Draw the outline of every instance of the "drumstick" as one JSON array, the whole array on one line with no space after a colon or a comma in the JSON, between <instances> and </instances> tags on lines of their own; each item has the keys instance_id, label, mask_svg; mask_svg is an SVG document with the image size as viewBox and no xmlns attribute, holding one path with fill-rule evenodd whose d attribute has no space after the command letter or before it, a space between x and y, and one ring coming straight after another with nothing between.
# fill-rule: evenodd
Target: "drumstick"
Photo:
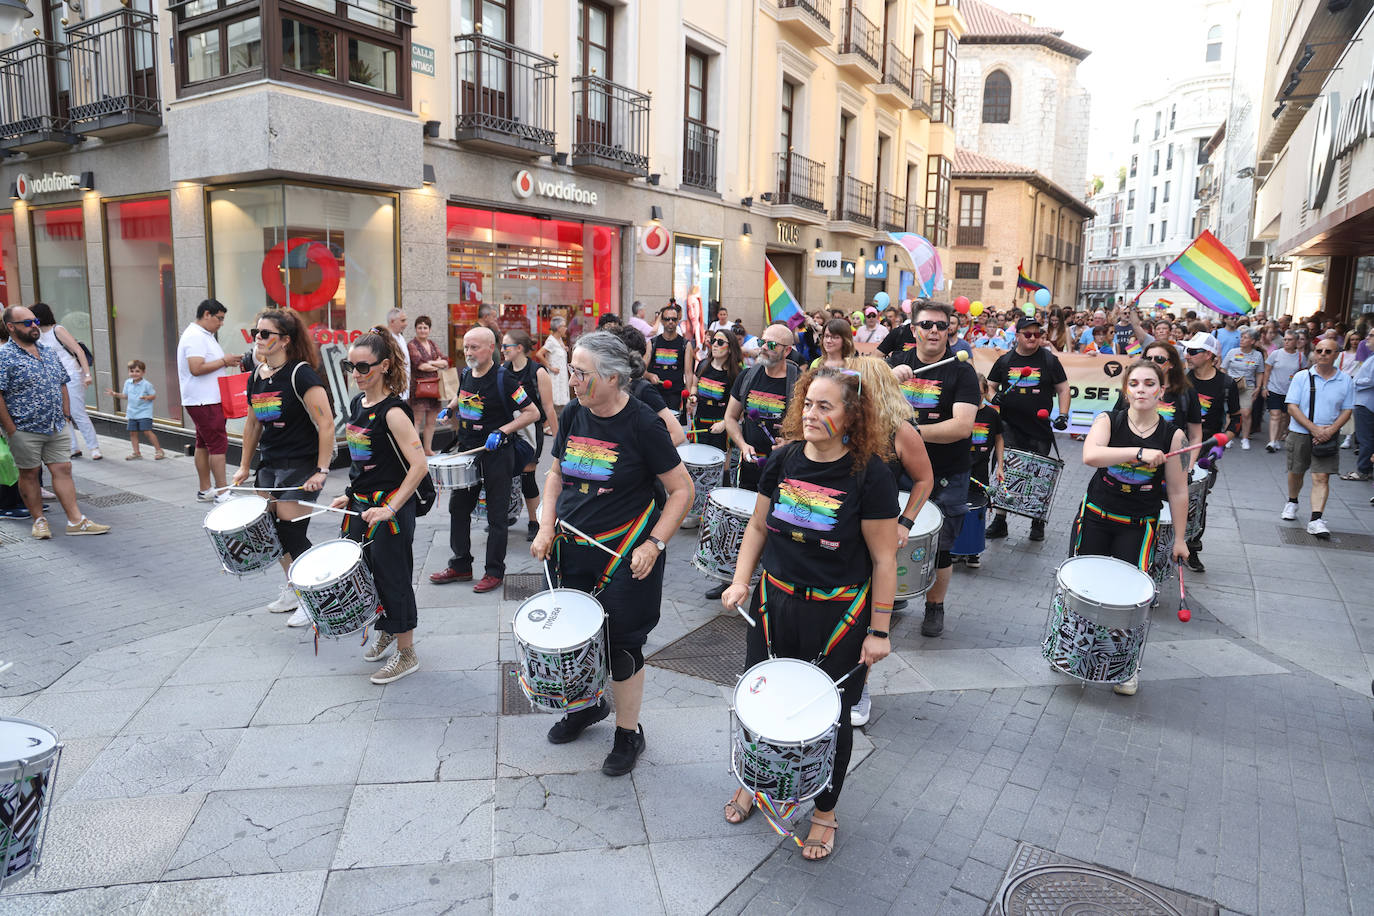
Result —
<instances>
[{"instance_id":1,"label":"drumstick","mask_svg":"<svg viewBox=\"0 0 1374 916\"><path fill-rule=\"evenodd\" d=\"M464 451L453 453L457 456L465 456L475 454L486 450L485 445L481 446Z\"/></svg>"},{"instance_id":2,"label":"drumstick","mask_svg":"<svg viewBox=\"0 0 1374 916\"><path fill-rule=\"evenodd\" d=\"M13 666L13 662L7 662L3 663L0 663L0 674L2 674Z\"/></svg>"},{"instance_id":3,"label":"drumstick","mask_svg":"<svg viewBox=\"0 0 1374 916\"><path fill-rule=\"evenodd\" d=\"M361 513L356 511L341 508L337 508L327 505L314 502L302 501L296 501L298 505L318 510L335 512L357 517L361 517Z\"/></svg>"},{"instance_id":4,"label":"drumstick","mask_svg":"<svg viewBox=\"0 0 1374 916\"><path fill-rule=\"evenodd\" d=\"M1183 563L1177 564L1177 571L1180 588L1180 607L1178 613L1178 617L1181 622L1188 622L1191 617L1191 612L1186 606L1186 598L1184 582L1184 578L1182 573Z\"/></svg>"},{"instance_id":5,"label":"drumstick","mask_svg":"<svg viewBox=\"0 0 1374 916\"><path fill-rule=\"evenodd\" d=\"M1186 446L1177 450L1171 451L1164 455L1165 459L1188 452L1220 445L1223 447L1231 438L1225 433L1218 433L1196 444Z\"/></svg>"},{"instance_id":6,"label":"drumstick","mask_svg":"<svg viewBox=\"0 0 1374 916\"><path fill-rule=\"evenodd\" d=\"M557 523L562 526L568 531L581 538L611 555L623 560L624 558L622 554L610 548L561 519Z\"/></svg>"},{"instance_id":7,"label":"drumstick","mask_svg":"<svg viewBox=\"0 0 1374 916\"><path fill-rule=\"evenodd\" d=\"M828 694L823 690L812 697L787 716L788 720L799 714L815 702ZM854 674L868 666L861 662L839 679L832 686L837 687Z\"/></svg>"},{"instance_id":8,"label":"drumstick","mask_svg":"<svg viewBox=\"0 0 1374 916\"><path fill-rule=\"evenodd\" d=\"M741 616L746 620L750 627L755 627L756 624L747 612L742 606L736 605L736 609Z\"/></svg>"},{"instance_id":9,"label":"drumstick","mask_svg":"<svg viewBox=\"0 0 1374 916\"><path fill-rule=\"evenodd\" d=\"M955 355L928 365L913 369L911 375L915 375L930 371L952 362L966 362L969 357L967 352L963 351L959 351Z\"/></svg>"},{"instance_id":10,"label":"drumstick","mask_svg":"<svg viewBox=\"0 0 1374 916\"><path fill-rule=\"evenodd\" d=\"M550 592L554 591L554 587L552 582L550 570L547 558L544 558L543 565L547 583Z\"/></svg>"},{"instance_id":11,"label":"drumstick","mask_svg":"<svg viewBox=\"0 0 1374 916\"><path fill-rule=\"evenodd\" d=\"M275 487L277 488L263 487L225 486L227 487L211 487L220 492L229 492L229 491L254 493L261 492L284 492L300 490L301 486L287 487Z\"/></svg>"}]
</instances>

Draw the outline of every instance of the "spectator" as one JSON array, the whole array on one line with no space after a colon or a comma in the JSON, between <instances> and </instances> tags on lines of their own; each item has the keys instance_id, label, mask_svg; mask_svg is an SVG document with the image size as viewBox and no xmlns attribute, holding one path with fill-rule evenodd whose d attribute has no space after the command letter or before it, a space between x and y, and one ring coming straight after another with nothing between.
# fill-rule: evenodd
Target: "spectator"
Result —
<instances>
[{"instance_id":1,"label":"spectator","mask_svg":"<svg viewBox=\"0 0 1374 916\"><path fill-rule=\"evenodd\" d=\"M479 307L477 321L479 326L485 327L492 331L496 339L500 339L502 332L499 325L497 306L489 304L484 304Z\"/></svg>"},{"instance_id":2,"label":"spectator","mask_svg":"<svg viewBox=\"0 0 1374 916\"><path fill-rule=\"evenodd\" d=\"M31 310L16 305L4 309L3 320L11 339L0 350L0 425L20 473L19 486L22 499L34 521L31 531L33 539L51 539L51 530L43 510L38 479L40 468L46 464L52 479L52 488L68 519L67 535L99 535L110 530L109 526L96 524L80 513L71 470L69 442L64 429L70 408L66 383L72 380L53 349L40 343L40 323Z\"/></svg>"},{"instance_id":3,"label":"spectator","mask_svg":"<svg viewBox=\"0 0 1374 916\"><path fill-rule=\"evenodd\" d=\"M874 306L868 306L864 312L864 320L862 326L857 329L854 334L854 340L861 343L879 344L887 334L887 329L879 323L879 312Z\"/></svg>"},{"instance_id":4,"label":"spectator","mask_svg":"<svg viewBox=\"0 0 1374 916\"><path fill-rule=\"evenodd\" d=\"M1092 313L1091 324L1082 331L1078 339L1078 343L1081 348L1085 348L1093 342L1094 329L1105 325L1106 319L1106 312L1100 309Z\"/></svg>"},{"instance_id":5,"label":"spectator","mask_svg":"<svg viewBox=\"0 0 1374 916\"><path fill-rule=\"evenodd\" d=\"M713 331L721 329L730 330L731 326L728 310L725 306L718 306L715 317L708 326L708 331Z\"/></svg>"},{"instance_id":6,"label":"spectator","mask_svg":"<svg viewBox=\"0 0 1374 916\"><path fill-rule=\"evenodd\" d=\"M146 365L142 360L130 360L127 366L129 374L123 385L122 392L106 389L107 393L117 401L127 399L126 418L132 452L125 460L137 460L143 458L139 446L141 432L155 449L155 460L162 460L166 457L153 430L153 403L156 398L155 388L145 379Z\"/></svg>"},{"instance_id":7,"label":"spectator","mask_svg":"<svg viewBox=\"0 0 1374 916\"><path fill-rule=\"evenodd\" d=\"M409 387L412 376L412 365L408 345L403 334L408 320L404 310L397 308L393 308L387 312L387 324L400 352L404 356L405 382L408 386L406 390L409 394Z\"/></svg>"},{"instance_id":8,"label":"spectator","mask_svg":"<svg viewBox=\"0 0 1374 916\"><path fill-rule=\"evenodd\" d=\"M563 317L553 317L550 321L549 335L542 348L543 359L551 377L554 414L560 415L570 399L570 394L567 369L568 363L567 324Z\"/></svg>"},{"instance_id":9,"label":"spectator","mask_svg":"<svg viewBox=\"0 0 1374 916\"><path fill-rule=\"evenodd\" d=\"M815 358L809 366L813 369L823 366L844 368L855 354L852 329L845 319L832 319L826 322L822 336L822 355Z\"/></svg>"},{"instance_id":10,"label":"spectator","mask_svg":"<svg viewBox=\"0 0 1374 916\"><path fill-rule=\"evenodd\" d=\"M613 325L617 326L622 325L621 317L613 312L609 312L598 317L597 330L604 330Z\"/></svg>"},{"instance_id":11,"label":"spectator","mask_svg":"<svg viewBox=\"0 0 1374 916\"><path fill-rule=\"evenodd\" d=\"M1270 453L1276 452L1289 431L1289 416L1284 398L1296 373L1310 365L1299 349L1299 332L1287 329L1283 335L1283 347L1268 353L1263 381L1267 395L1267 407L1269 411L1269 439L1265 450Z\"/></svg>"},{"instance_id":12,"label":"spectator","mask_svg":"<svg viewBox=\"0 0 1374 916\"><path fill-rule=\"evenodd\" d=\"M631 310L631 316L626 324L637 329L645 336L646 340L654 336L654 327L644 320L645 307L642 301L636 300L632 303Z\"/></svg>"},{"instance_id":13,"label":"spectator","mask_svg":"<svg viewBox=\"0 0 1374 916\"><path fill-rule=\"evenodd\" d=\"M1374 478L1374 467L1371 463L1371 456L1374 452L1374 358L1363 360L1353 379L1356 452L1356 469L1344 476L1343 480L1368 481Z\"/></svg>"},{"instance_id":14,"label":"spectator","mask_svg":"<svg viewBox=\"0 0 1374 916\"><path fill-rule=\"evenodd\" d=\"M82 345L62 326L58 324L49 305L39 302L32 304L31 310L40 323L40 342L54 351L72 380L66 385L69 402L71 423L69 429L71 458L82 457L82 438L92 460L102 460L97 434L87 412L85 401L86 387L92 382L92 369Z\"/></svg>"},{"instance_id":15,"label":"spectator","mask_svg":"<svg viewBox=\"0 0 1374 916\"><path fill-rule=\"evenodd\" d=\"M1339 472L1339 451L1334 440L1342 425L1350 418L1354 405L1354 381L1334 366L1340 346L1334 341L1322 340L1314 350L1314 362L1311 368L1299 371L1293 376L1285 398L1288 412L1293 421L1287 443L1288 498L1280 517L1288 522L1297 518L1298 500L1306 471L1312 471L1311 514L1306 532L1320 539L1329 540L1331 531L1322 517L1329 491L1329 476Z\"/></svg>"},{"instance_id":16,"label":"spectator","mask_svg":"<svg viewBox=\"0 0 1374 916\"><path fill-rule=\"evenodd\" d=\"M1240 333L1240 345L1222 360L1222 370L1236 381L1240 394L1241 425L1240 434L1242 450L1248 450L1253 418L1253 405L1260 390L1259 384L1263 372L1265 355L1255 346L1256 336L1255 330L1247 328Z\"/></svg>"},{"instance_id":17,"label":"spectator","mask_svg":"<svg viewBox=\"0 0 1374 916\"><path fill-rule=\"evenodd\" d=\"M439 408L439 397L418 397L417 386L421 380L437 382L440 371L449 367L449 362L430 338L432 323L428 316L422 315L414 321L414 337L405 348L409 365L414 371L409 385L410 404L415 416L415 424L421 431L423 450L426 456L434 455L433 442L436 419Z\"/></svg>"},{"instance_id":18,"label":"spectator","mask_svg":"<svg viewBox=\"0 0 1374 916\"><path fill-rule=\"evenodd\" d=\"M239 356L226 356L216 337L226 318L227 308L216 299L206 299L197 306L196 319L182 334L177 347L177 363L181 401L196 429L194 458L199 484L197 500L207 502L226 499L226 454L228 442L218 379L237 370L240 364ZM211 489L211 476L217 489Z\"/></svg>"}]
</instances>

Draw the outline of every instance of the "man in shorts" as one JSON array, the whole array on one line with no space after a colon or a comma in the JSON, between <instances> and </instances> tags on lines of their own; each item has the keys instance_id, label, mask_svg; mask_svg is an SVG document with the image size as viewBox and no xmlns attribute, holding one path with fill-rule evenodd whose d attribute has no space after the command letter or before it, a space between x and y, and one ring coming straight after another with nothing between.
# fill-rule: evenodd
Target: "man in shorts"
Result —
<instances>
[{"instance_id":1,"label":"man in shorts","mask_svg":"<svg viewBox=\"0 0 1374 916\"><path fill-rule=\"evenodd\" d=\"M207 298L197 306L196 319L182 334L177 349L177 364L182 404L191 418L196 429L194 458L199 482L197 499L205 503L226 498L226 454L228 441L219 385L220 376L236 372L240 364L239 356L227 356L215 336L227 318L227 308L217 300ZM211 475L216 489L211 489Z\"/></svg>"},{"instance_id":2,"label":"man in shorts","mask_svg":"<svg viewBox=\"0 0 1374 916\"><path fill-rule=\"evenodd\" d=\"M1289 417L1284 399L1296 373L1307 367L1305 358L1299 347L1299 333L1295 330L1285 330L1282 349L1276 349L1267 356L1262 383L1267 396L1266 405L1269 412L1269 439L1265 450L1270 453L1276 452L1289 432Z\"/></svg>"},{"instance_id":3,"label":"man in shorts","mask_svg":"<svg viewBox=\"0 0 1374 916\"><path fill-rule=\"evenodd\" d=\"M1339 449L1334 447L1340 429L1351 417L1354 404L1354 386L1351 377L1334 366L1341 346L1335 339L1320 339L1313 351L1313 367L1295 373L1286 395L1287 410L1292 421L1286 445L1288 499L1280 516L1289 522L1297 518L1299 496L1305 475L1310 468L1312 475L1311 512L1307 533L1324 540L1330 539L1330 530L1322 517L1329 490L1329 476L1339 472Z\"/></svg>"}]
</instances>

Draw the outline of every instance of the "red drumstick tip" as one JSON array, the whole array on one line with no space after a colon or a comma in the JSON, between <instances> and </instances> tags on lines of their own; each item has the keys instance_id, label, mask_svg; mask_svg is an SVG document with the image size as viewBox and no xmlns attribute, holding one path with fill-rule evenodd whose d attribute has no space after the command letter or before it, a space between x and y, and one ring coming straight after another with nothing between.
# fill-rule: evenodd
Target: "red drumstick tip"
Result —
<instances>
[{"instance_id":1,"label":"red drumstick tip","mask_svg":"<svg viewBox=\"0 0 1374 916\"><path fill-rule=\"evenodd\" d=\"M1230 440L1229 435L1223 432L1218 432L1214 437L1218 446L1225 447Z\"/></svg>"},{"instance_id":2,"label":"red drumstick tip","mask_svg":"<svg viewBox=\"0 0 1374 916\"><path fill-rule=\"evenodd\" d=\"M1191 611L1185 607L1178 610L1178 619L1182 622L1188 622L1191 618Z\"/></svg>"},{"instance_id":3,"label":"red drumstick tip","mask_svg":"<svg viewBox=\"0 0 1374 916\"><path fill-rule=\"evenodd\" d=\"M1033 367L1025 366L1020 368L1020 377L1027 377L1031 375L1033 371Z\"/></svg>"},{"instance_id":4,"label":"red drumstick tip","mask_svg":"<svg viewBox=\"0 0 1374 916\"><path fill-rule=\"evenodd\" d=\"M1050 412L1046 409L1040 409L1037 413L1037 417L1041 419L1048 419L1050 416Z\"/></svg>"}]
</instances>

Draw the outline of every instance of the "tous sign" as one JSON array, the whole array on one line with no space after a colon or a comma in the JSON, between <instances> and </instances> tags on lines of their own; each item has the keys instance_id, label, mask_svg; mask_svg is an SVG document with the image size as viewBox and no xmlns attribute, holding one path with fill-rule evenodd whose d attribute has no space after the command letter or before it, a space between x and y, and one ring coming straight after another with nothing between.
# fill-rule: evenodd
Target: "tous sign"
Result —
<instances>
[{"instance_id":1,"label":"tous sign","mask_svg":"<svg viewBox=\"0 0 1374 916\"><path fill-rule=\"evenodd\" d=\"M522 199L526 199L536 194L541 197L590 206L596 206L598 202L597 192L579 188L574 181L557 180L553 181L535 178L529 170L522 169L516 172L512 181L513 194Z\"/></svg>"}]
</instances>

